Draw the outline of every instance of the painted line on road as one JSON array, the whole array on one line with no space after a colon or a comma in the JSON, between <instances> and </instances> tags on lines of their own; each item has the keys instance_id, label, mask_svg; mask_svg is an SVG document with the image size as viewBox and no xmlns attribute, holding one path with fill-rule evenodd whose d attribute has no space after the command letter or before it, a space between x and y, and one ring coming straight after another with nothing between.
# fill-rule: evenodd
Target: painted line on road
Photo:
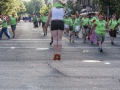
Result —
<instances>
[{"instance_id":1,"label":"painted line on road","mask_svg":"<svg viewBox=\"0 0 120 90\"><path fill-rule=\"evenodd\" d=\"M9 40L1 40L0 42L10 42L14 41L19 42L37 42L35 41L46 42L51 41L51 39L11 39ZM67 42L67 39L63 37L62 40L66 40ZM82 41L74 41L77 42L84 42ZM112 42L110 41L103 41L106 42ZM120 42L120 41L113 41L116 42ZM89 42L88 40L87 42Z\"/></svg>"},{"instance_id":2,"label":"painted line on road","mask_svg":"<svg viewBox=\"0 0 120 90\"><path fill-rule=\"evenodd\" d=\"M54 47L42 47L44 48L36 47L0 47L0 49L8 49L6 48L11 49L38 49L36 50L43 49L50 49ZM98 49L98 47L62 47L62 49ZM120 47L103 47L103 49L120 49Z\"/></svg>"}]
</instances>

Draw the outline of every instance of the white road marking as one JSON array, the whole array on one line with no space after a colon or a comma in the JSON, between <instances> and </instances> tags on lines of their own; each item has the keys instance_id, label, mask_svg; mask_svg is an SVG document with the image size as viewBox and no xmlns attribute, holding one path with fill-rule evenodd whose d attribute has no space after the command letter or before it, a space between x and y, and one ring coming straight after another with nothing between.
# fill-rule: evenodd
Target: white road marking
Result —
<instances>
[{"instance_id":1,"label":"white road marking","mask_svg":"<svg viewBox=\"0 0 120 90\"><path fill-rule=\"evenodd\" d=\"M105 64L109 65L110 63L109 62L105 62Z\"/></svg>"},{"instance_id":2,"label":"white road marking","mask_svg":"<svg viewBox=\"0 0 120 90\"><path fill-rule=\"evenodd\" d=\"M87 49L85 48L90 49L98 49L98 47L62 47L62 49ZM38 48L43 49L48 49L49 48L49 49L54 47L43 47L44 48L36 47L15 47L13 48L20 49L36 49L36 48L40 49ZM120 47L103 47L103 49L120 49ZM8 49L12 47L0 47L0 49L4 48L8 48Z\"/></svg>"},{"instance_id":3,"label":"white road marking","mask_svg":"<svg viewBox=\"0 0 120 90\"><path fill-rule=\"evenodd\" d=\"M84 60L81 62L93 63L101 62L102 61L96 60Z\"/></svg>"}]
</instances>

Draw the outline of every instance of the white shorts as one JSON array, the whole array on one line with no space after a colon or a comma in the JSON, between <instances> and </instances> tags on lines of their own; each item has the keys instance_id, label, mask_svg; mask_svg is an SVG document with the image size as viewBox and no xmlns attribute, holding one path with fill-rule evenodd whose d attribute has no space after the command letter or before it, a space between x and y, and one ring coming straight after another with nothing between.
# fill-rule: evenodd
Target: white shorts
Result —
<instances>
[{"instance_id":1,"label":"white shorts","mask_svg":"<svg viewBox=\"0 0 120 90\"><path fill-rule=\"evenodd\" d=\"M64 27L65 29L69 29L69 25L66 25L65 23Z\"/></svg>"},{"instance_id":2,"label":"white shorts","mask_svg":"<svg viewBox=\"0 0 120 90\"><path fill-rule=\"evenodd\" d=\"M78 25L76 26L75 27L75 32L79 32L80 30L80 26Z\"/></svg>"}]
</instances>

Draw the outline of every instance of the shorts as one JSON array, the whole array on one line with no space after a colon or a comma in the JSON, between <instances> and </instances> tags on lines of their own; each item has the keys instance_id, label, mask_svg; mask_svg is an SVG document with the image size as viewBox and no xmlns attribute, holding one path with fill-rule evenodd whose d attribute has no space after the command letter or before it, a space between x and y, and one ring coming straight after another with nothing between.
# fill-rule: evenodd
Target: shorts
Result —
<instances>
[{"instance_id":1,"label":"shorts","mask_svg":"<svg viewBox=\"0 0 120 90\"><path fill-rule=\"evenodd\" d=\"M65 29L69 29L69 25L65 24L64 27Z\"/></svg>"},{"instance_id":2,"label":"shorts","mask_svg":"<svg viewBox=\"0 0 120 90\"><path fill-rule=\"evenodd\" d=\"M115 37L116 39L116 35L117 31L116 30L113 30L109 31L110 38L111 37Z\"/></svg>"},{"instance_id":3,"label":"shorts","mask_svg":"<svg viewBox=\"0 0 120 90\"><path fill-rule=\"evenodd\" d=\"M63 20L52 20L51 23L51 31L58 30L64 30L64 24Z\"/></svg>"},{"instance_id":4,"label":"shorts","mask_svg":"<svg viewBox=\"0 0 120 90\"><path fill-rule=\"evenodd\" d=\"M46 22L42 22L42 29L44 27L45 23Z\"/></svg>"},{"instance_id":5,"label":"shorts","mask_svg":"<svg viewBox=\"0 0 120 90\"><path fill-rule=\"evenodd\" d=\"M73 26L70 26L70 31L73 31Z\"/></svg>"},{"instance_id":6,"label":"shorts","mask_svg":"<svg viewBox=\"0 0 120 90\"><path fill-rule=\"evenodd\" d=\"M80 30L80 26L78 25L76 26L75 27L75 32L79 32Z\"/></svg>"},{"instance_id":7,"label":"shorts","mask_svg":"<svg viewBox=\"0 0 120 90\"><path fill-rule=\"evenodd\" d=\"M96 37L97 41L104 41L105 39L105 35L97 34L96 33Z\"/></svg>"},{"instance_id":8,"label":"shorts","mask_svg":"<svg viewBox=\"0 0 120 90\"><path fill-rule=\"evenodd\" d=\"M16 30L16 25L11 25L11 29L13 30Z\"/></svg>"},{"instance_id":9,"label":"shorts","mask_svg":"<svg viewBox=\"0 0 120 90\"><path fill-rule=\"evenodd\" d=\"M82 34L85 35L89 35L90 28L89 30L89 28L85 29L83 26L82 30Z\"/></svg>"}]
</instances>

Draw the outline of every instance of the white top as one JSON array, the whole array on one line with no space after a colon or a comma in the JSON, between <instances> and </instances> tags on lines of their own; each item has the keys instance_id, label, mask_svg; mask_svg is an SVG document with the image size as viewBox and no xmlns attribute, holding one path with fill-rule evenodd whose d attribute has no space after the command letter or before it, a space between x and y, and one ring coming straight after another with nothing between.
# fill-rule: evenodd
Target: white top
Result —
<instances>
[{"instance_id":1,"label":"white top","mask_svg":"<svg viewBox=\"0 0 120 90\"><path fill-rule=\"evenodd\" d=\"M64 14L64 9L62 8L53 8L52 11L52 20L63 20Z\"/></svg>"}]
</instances>

